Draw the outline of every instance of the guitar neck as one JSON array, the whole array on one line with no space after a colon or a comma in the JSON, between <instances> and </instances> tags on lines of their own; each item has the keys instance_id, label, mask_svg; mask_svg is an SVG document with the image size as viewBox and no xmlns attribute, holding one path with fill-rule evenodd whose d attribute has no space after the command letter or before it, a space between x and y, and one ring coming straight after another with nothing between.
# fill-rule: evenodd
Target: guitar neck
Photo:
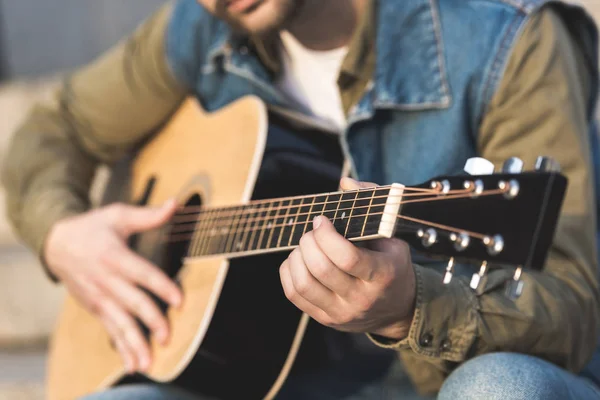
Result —
<instances>
[{"instance_id":1,"label":"guitar neck","mask_svg":"<svg viewBox=\"0 0 600 400\"><path fill-rule=\"evenodd\" d=\"M190 221L186 224L179 224L175 227L184 229L173 230L174 235L194 232L188 249L188 258L192 258L225 255L231 258L290 249L298 246L301 237L312 229L312 222L316 216L324 216L332 222L337 232L349 240L354 241L393 236L403 190L402 184L353 191L335 192L314 195L255 201L245 205L230 207L203 209L199 212L178 215L177 219Z\"/></svg>"}]
</instances>

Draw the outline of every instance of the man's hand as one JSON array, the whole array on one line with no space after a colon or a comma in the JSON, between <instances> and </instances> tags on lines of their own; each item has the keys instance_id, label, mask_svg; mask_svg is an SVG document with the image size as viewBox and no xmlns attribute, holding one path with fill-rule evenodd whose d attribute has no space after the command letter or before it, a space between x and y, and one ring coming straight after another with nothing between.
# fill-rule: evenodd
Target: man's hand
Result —
<instances>
[{"instance_id":1,"label":"man's hand","mask_svg":"<svg viewBox=\"0 0 600 400\"><path fill-rule=\"evenodd\" d=\"M280 268L281 280L286 297L301 310L322 324L343 331L372 333L394 339L402 339L407 335L413 315L415 295L415 278L408 245L404 242L396 239L382 239L369 242L366 248L360 248L341 236L327 218L320 216L313 221L313 230L301 238L299 247L294 250ZM359 183L350 179L342 179L342 189L347 190L374 186L373 184Z\"/></svg>"},{"instance_id":2,"label":"man's hand","mask_svg":"<svg viewBox=\"0 0 600 400\"><path fill-rule=\"evenodd\" d=\"M135 320L139 318L150 330L159 343L166 343L169 334L167 321L153 301L139 288L145 288L175 308L182 302L182 295L177 285L161 270L126 247L126 240L131 234L159 227L169 220L176 208L175 201L170 201L160 208L141 208L118 204L91 211L81 215L60 221L51 229L47 239L44 254L49 269L64 283L71 294L89 311L98 317L113 340L129 372L146 370L151 362L149 348Z\"/></svg>"}]
</instances>

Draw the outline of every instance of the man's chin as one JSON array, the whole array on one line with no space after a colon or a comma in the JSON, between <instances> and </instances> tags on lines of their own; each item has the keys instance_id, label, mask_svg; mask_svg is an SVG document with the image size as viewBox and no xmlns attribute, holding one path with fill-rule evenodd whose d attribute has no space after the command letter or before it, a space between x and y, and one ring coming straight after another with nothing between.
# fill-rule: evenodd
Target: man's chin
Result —
<instances>
[{"instance_id":1,"label":"man's chin","mask_svg":"<svg viewBox=\"0 0 600 400\"><path fill-rule=\"evenodd\" d=\"M287 4L278 2L283 0L270 1L268 0L258 0L242 12L236 13L227 13L226 18L227 22L237 31L259 35L269 34L281 30L285 25L293 13L294 9L294 1L291 1Z\"/></svg>"}]
</instances>

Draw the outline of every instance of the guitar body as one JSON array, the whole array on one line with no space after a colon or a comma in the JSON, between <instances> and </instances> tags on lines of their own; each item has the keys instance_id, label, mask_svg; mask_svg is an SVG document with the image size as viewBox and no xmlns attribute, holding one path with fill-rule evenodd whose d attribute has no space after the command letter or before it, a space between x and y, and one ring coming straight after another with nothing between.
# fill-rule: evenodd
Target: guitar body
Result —
<instances>
[{"instance_id":1,"label":"guitar body","mask_svg":"<svg viewBox=\"0 0 600 400\"><path fill-rule=\"evenodd\" d=\"M295 359L309 320L285 298L279 281L278 268L289 252L229 260L222 256L185 261L186 243L162 243L159 239L164 232L148 232L133 239L132 248L157 264L179 282L184 294L184 303L180 309L165 309L171 333L169 344L161 347L151 339L152 367L145 376L128 377L119 356L100 322L68 296L51 342L47 395L50 400L71 400L121 383L138 381L175 382L200 394L221 399L251 399L272 398L284 382ZM181 205L221 206L247 203L250 199L313 193L337 189L337 179L306 177L304 183L295 181L294 168L282 168L278 183L270 178L261 183L261 172L270 129L269 115L264 104L254 97L247 97L211 114L204 112L195 100L186 101L160 133L153 137L138 153L128 169L130 176L113 176L106 198L125 199L131 203L158 205L175 196ZM334 153L332 164L341 166L341 153ZM326 147L334 145L337 139L316 139L329 141Z\"/></svg>"}]
</instances>

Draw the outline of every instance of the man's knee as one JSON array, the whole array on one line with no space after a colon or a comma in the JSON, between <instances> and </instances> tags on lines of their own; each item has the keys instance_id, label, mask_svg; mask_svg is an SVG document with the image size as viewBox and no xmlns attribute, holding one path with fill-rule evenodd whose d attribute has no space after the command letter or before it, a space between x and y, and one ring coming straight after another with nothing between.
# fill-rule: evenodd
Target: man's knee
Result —
<instances>
[{"instance_id":1,"label":"man's knee","mask_svg":"<svg viewBox=\"0 0 600 400\"><path fill-rule=\"evenodd\" d=\"M568 399L569 397L566 384L558 372L559 368L538 358L520 354L506 353L492 353L477 357L465 363L455 370L447 379L441 389L438 399L491 400L501 399L506 400L520 399L539 400Z\"/></svg>"}]
</instances>

